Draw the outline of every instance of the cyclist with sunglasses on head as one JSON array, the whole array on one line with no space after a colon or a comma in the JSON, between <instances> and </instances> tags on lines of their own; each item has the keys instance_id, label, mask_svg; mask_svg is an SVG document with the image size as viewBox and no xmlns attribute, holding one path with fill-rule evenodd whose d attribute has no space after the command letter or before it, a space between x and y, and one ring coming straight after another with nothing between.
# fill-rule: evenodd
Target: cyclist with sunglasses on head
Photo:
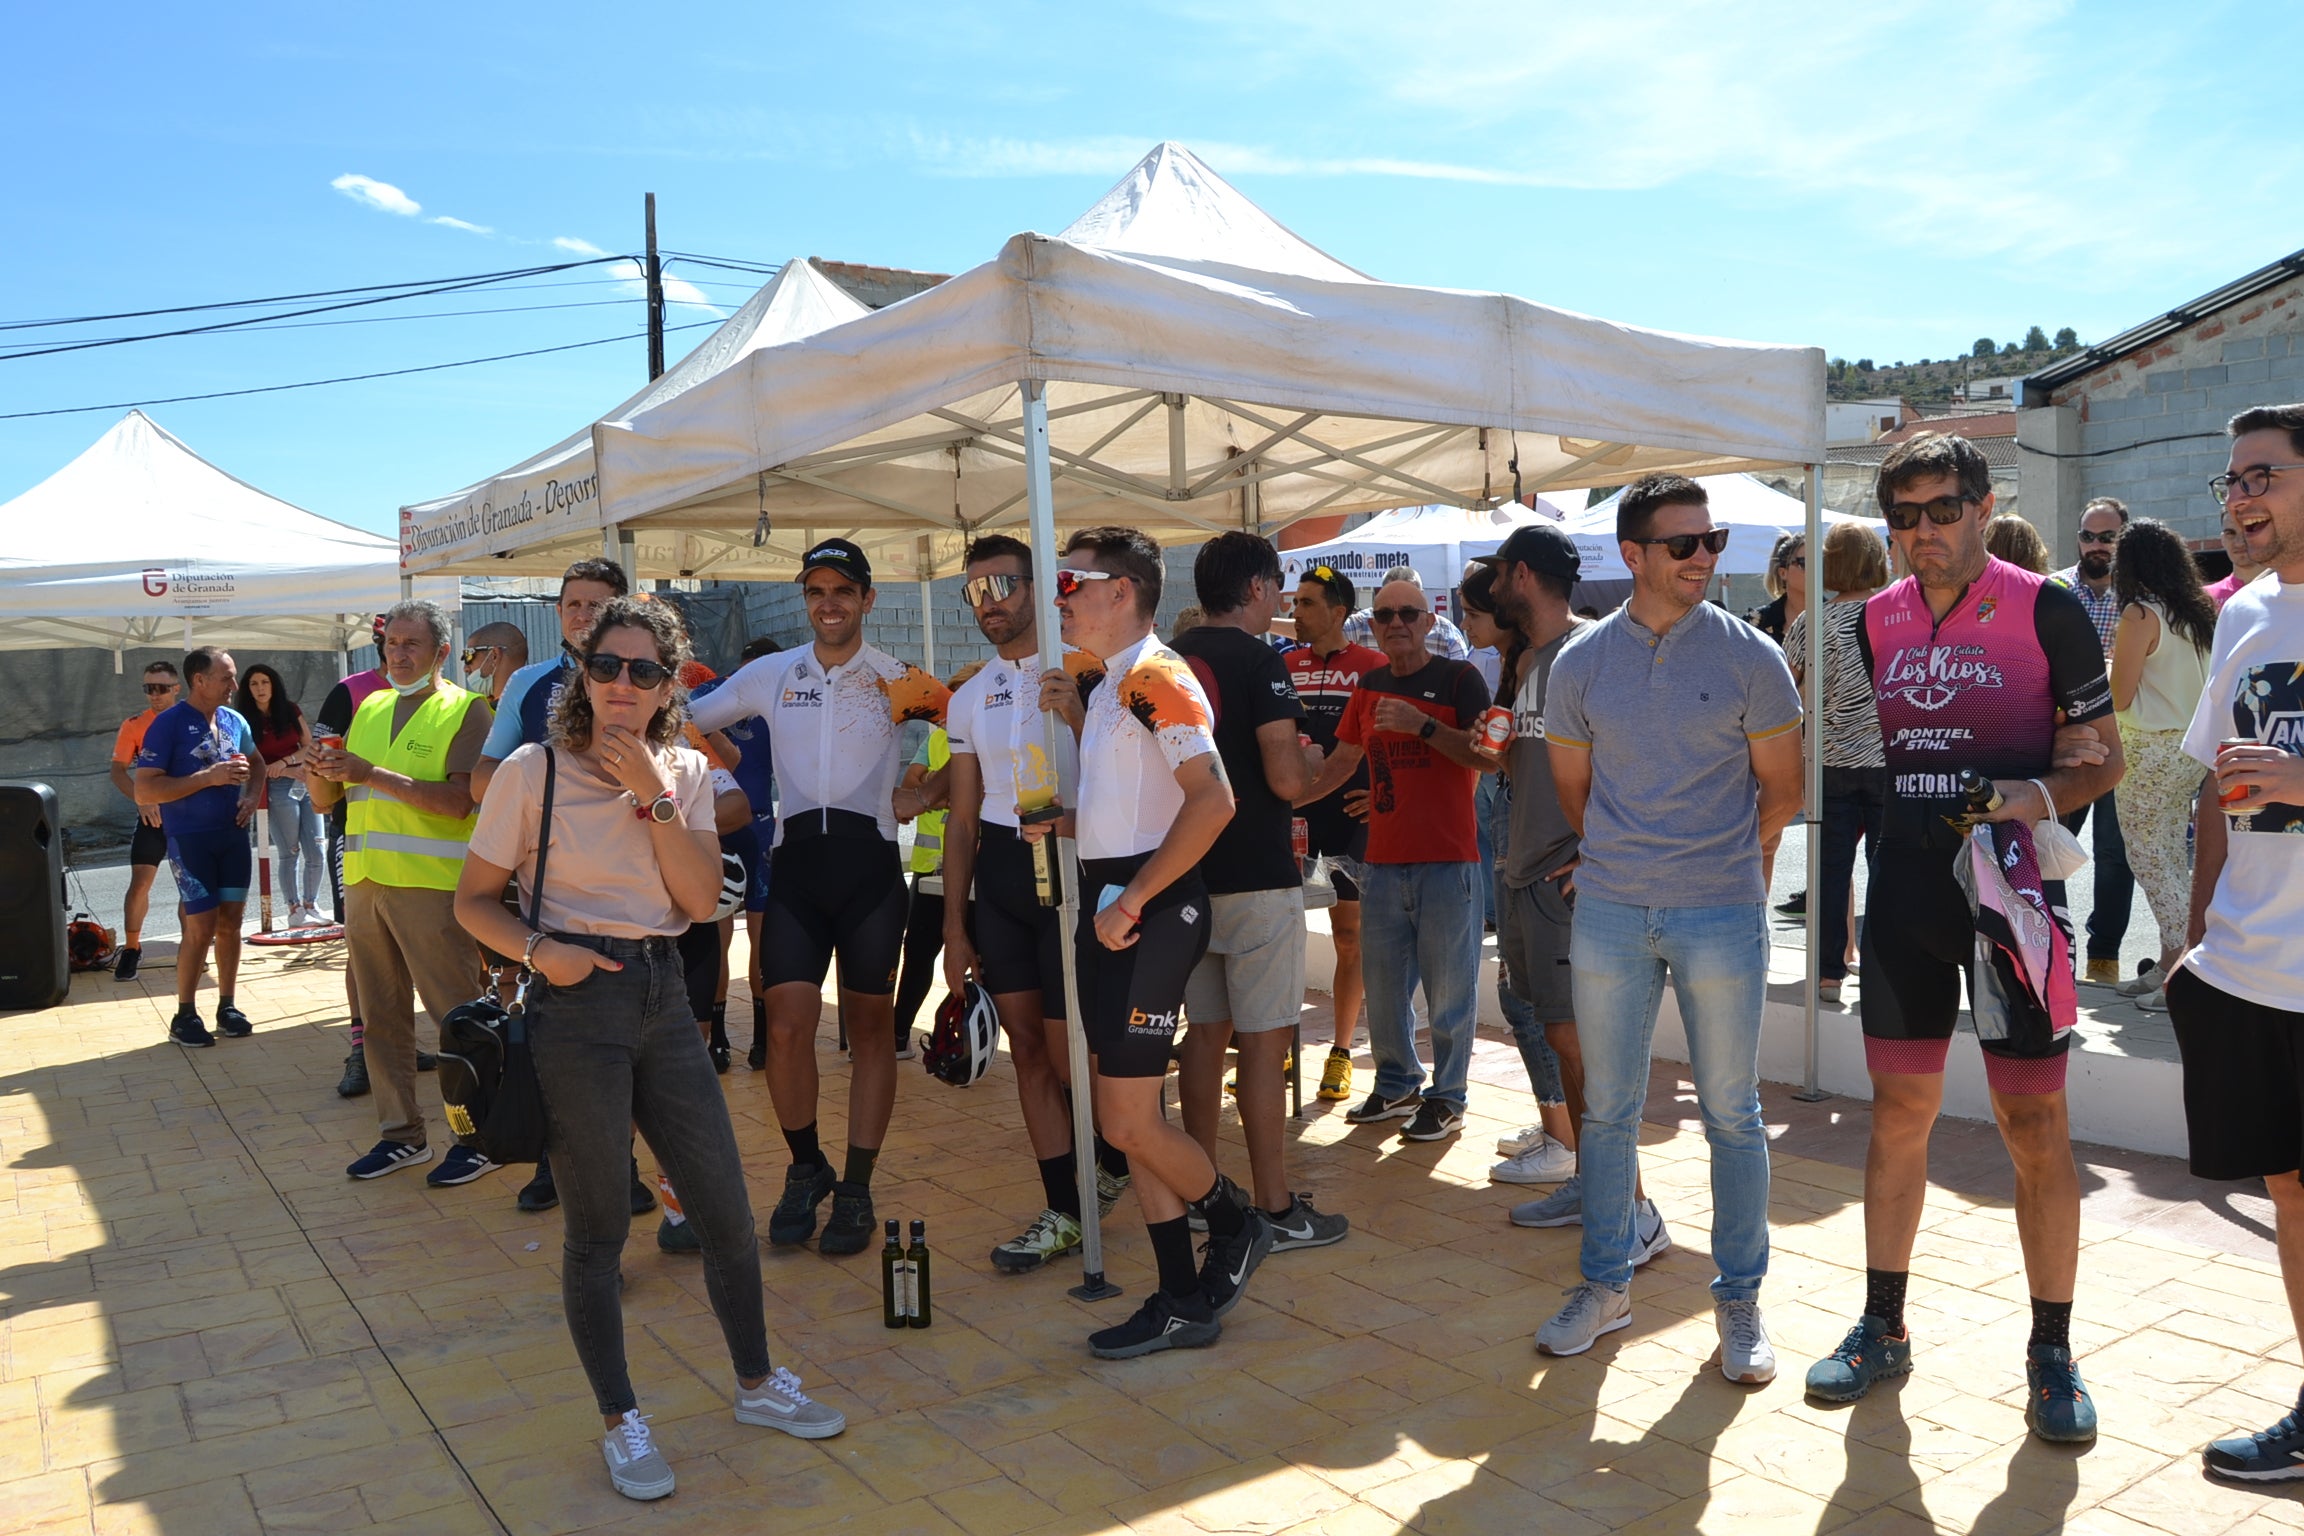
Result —
<instances>
[{"instance_id":1,"label":"cyclist with sunglasses on head","mask_svg":"<svg viewBox=\"0 0 2304 1536\"><path fill-rule=\"evenodd\" d=\"M2025 1420L2041 1439L2071 1443L2094 1438L2097 1414L2071 1355L2070 1320L2078 1253L2080 1202L2064 1095L2073 980L2061 889L2042 882L2028 858L2028 825L2093 801L2119 780L2123 765L2101 642L2086 610L2068 588L1989 556L1984 538L1994 499L1983 453L1962 437L1923 433L1898 446L1879 467L1876 495L1909 575L1869 599L1857 638L1865 672L1872 678L1889 782L1862 946L1862 1026L1874 1099L1865 1184L1867 1291L1863 1314L1836 1351L1808 1371L1807 1392L1830 1402L1860 1399L1875 1381L1909 1372L1914 1351L1904 1312L1911 1257L1926 1194L1928 1141L1941 1105L1945 1065L1966 979L1981 1022L1990 1013L2002 1037L1980 1041L1994 1114L2014 1164L2017 1219L2032 1303ZM2045 982L2035 991L2003 946L1993 946L1990 977L1976 974L1980 925L1954 867L1974 854L1962 826L1972 810L1984 822L2022 822L2020 830L1991 834L2013 906L2012 930L2038 932ZM1993 808L1969 807L1958 782L1964 768L1992 780Z\"/></svg>"},{"instance_id":2,"label":"cyclist with sunglasses on head","mask_svg":"<svg viewBox=\"0 0 2304 1536\"><path fill-rule=\"evenodd\" d=\"M1782 656L1771 640L1705 598L1730 530L1714 526L1705 489L1685 476L1655 473L1632 484L1619 503L1616 536L1634 591L1617 613L1570 636L1553 664L1542 717L1553 781L1568 822L1581 838L1570 949L1571 984L1586 1086L1579 1156L1582 1191L1581 1283L1535 1337L1540 1352L1573 1355L1629 1321L1632 1272L1667 1243L1653 1203L1637 1199L1637 1134L1648 1092L1651 1040L1668 972L1690 1049L1690 1071L1710 1152L1718 1364L1729 1382L1765 1384L1777 1369L1757 1300L1768 1266L1769 1161L1758 1090L1758 1048L1769 950L1760 849L1801 807L1801 702Z\"/></svg>"},{"instance_id":3,"label":"cyclist with sunglasses on head","mask_svg":"<svg viewBox=\"0 0 2304 1536\"><path fill-rule=\"evenodd\" d=\"M876 599L869 560L855 543L834 537L809 549L798 578L814 643L751 661L693 708L697 729L708 733L755 716L766 721L780 806L761 943L768 1000L770 1094L792 1159L783 1194L768 1223L771 1244L798 1245L817 1233L819 1205L833 1198L818 1250L838 1257L861 1253L876 1235L870 1181L896 1097L894 999L909 902L897 845L897 823L927 808L918 791L899 787L902 725L917 718L944 724L950 692L936 677L864 643L862 626ZM821 1020L823 981L835 958L852 1056L844 1162L838 1177L820 1145L815 1037Z\"/></svg>"}]
</instances>

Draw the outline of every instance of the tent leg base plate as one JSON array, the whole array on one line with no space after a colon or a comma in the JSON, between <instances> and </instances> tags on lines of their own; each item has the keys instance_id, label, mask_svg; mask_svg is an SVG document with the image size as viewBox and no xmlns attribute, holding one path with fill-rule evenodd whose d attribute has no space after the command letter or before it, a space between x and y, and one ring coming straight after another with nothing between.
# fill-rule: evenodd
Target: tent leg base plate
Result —
<instances>
[{"instance_id":1,"label":"tent leg base plate","mask_svg":"<svg viewBox=\"0 0 2304 1536\"><path fill-rule=\"evenodd\" d=\"M1108 1282L1102 1272L1084 1273L1080 1284L1068 1289L1068 1294L1077 1299L1093 1302L1115 1298L1123 1294L1122 1289Z\"/></svg>"},{"instance_id":2,"label":"tent leg base plate","mask_svg":"<svg viewBox=\"0 0 2304 1536\"><path fill-rule=\"evenodd\" d=\"M1820 1088L1812 1089L1803 1088L1793 1092L1791 1096L1796 1101L1807 1103L1821 1102L1836 1096L1830 1092Z\"/></svg>"}]
</instances>

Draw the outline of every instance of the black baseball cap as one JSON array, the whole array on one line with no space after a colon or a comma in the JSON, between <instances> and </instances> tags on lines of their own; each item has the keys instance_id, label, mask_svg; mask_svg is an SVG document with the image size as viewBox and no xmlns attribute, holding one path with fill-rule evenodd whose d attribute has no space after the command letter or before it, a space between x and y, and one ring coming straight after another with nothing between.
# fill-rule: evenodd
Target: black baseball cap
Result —
<instances>
[{"instance_id":1,"label":"black baseball cap","mask_svg":"<svg viewBox=\"0 0 2304 1536\"><path fill-rule=\"evenodd\" d=\"M1493 555L1477 557L1481 562L1500 568L1507 563L1517 562L1541 573L1573 581L1580 577L1581 559L1574 542L1561 530L1548 524L1522 524L1514 529Z\"/></svg>"},{"instance_id":2,"label":"black baseball cap","mask_svg":"<svg viewBox=\"0 0 2304 1536\"><path fill-rule=\"evenodd\" d=\"M803 559L798 579L803 580L810 571L819 568L829 568L849 577L862 589L869 589L872 585L869 561L859 546L847 539L833 538L822 541L811 548Z\"/></svg>"}]
</instances>

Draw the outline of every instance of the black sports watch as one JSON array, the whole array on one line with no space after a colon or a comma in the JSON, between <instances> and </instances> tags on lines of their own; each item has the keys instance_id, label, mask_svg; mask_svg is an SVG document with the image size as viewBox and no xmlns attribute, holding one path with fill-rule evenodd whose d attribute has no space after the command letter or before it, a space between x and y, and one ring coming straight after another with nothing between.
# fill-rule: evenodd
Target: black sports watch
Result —
<instances>
[{"instance_id":1,"label":"black sports watch","mask_svg":"<svg viewBox=\"0 0 2304 1536\"><path fill-rule=\"evenodd\" d=\"M1420 728L1418 734L1421 739L1429 740L1433 737L1438 727L1439 723L1435 717L1427 716Z\"/></svg>"}]
</instances>

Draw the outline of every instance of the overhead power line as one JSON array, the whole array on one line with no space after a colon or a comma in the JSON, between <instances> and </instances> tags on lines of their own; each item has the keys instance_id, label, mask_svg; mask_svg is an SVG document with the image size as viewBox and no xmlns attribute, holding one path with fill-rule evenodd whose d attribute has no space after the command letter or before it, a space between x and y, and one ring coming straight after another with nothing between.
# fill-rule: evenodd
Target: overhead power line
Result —
<instances>
[{"instance_id":1,"label":"overhead power line","mask_svg":"<svg viewBox=\"0 0 2304 1536\"><path fill-rule=\"evenodd\" d=\"M401 289L425 289L464 284L507 281L618 261L633 261L634 257L606 255L572 261L449 278L416 280L284 295L123 312L8 322L0 322L0 331L64 326L236 308L256 307Z\"/></svg>"},{"instance_id":2,"label":"overhead power line","mask_svg":"<svg viewBox=\"0 0 2304 1536\"><path fill-rule=\"evenodd\" d=\"M635 335L629 334L442 363L282 384L150 399L6 413L0 413L0 421L134 409L150 406L256 395L419 374L594 347L633 340ZM667 328L666 334L722 324L716 319Z\"/></svg>"},{"instance_id":3,"label":"overhead power line","mask_svg":"<svg viewBox=\"0 0 2304 1536\"><path fill-rule=\"evenodd\" d=\"M627 307L635 301L629 298L573 301L542 304L381 315L322 320L285 321L242 329L238 334L266 334L272 331L376 324L435 319L550 311L594 307ZM0 351L0 362L17 355L38 355L34 353L17 354ZM24 344L0 342L0 348Z\"/></svg>"}]
</instances>

